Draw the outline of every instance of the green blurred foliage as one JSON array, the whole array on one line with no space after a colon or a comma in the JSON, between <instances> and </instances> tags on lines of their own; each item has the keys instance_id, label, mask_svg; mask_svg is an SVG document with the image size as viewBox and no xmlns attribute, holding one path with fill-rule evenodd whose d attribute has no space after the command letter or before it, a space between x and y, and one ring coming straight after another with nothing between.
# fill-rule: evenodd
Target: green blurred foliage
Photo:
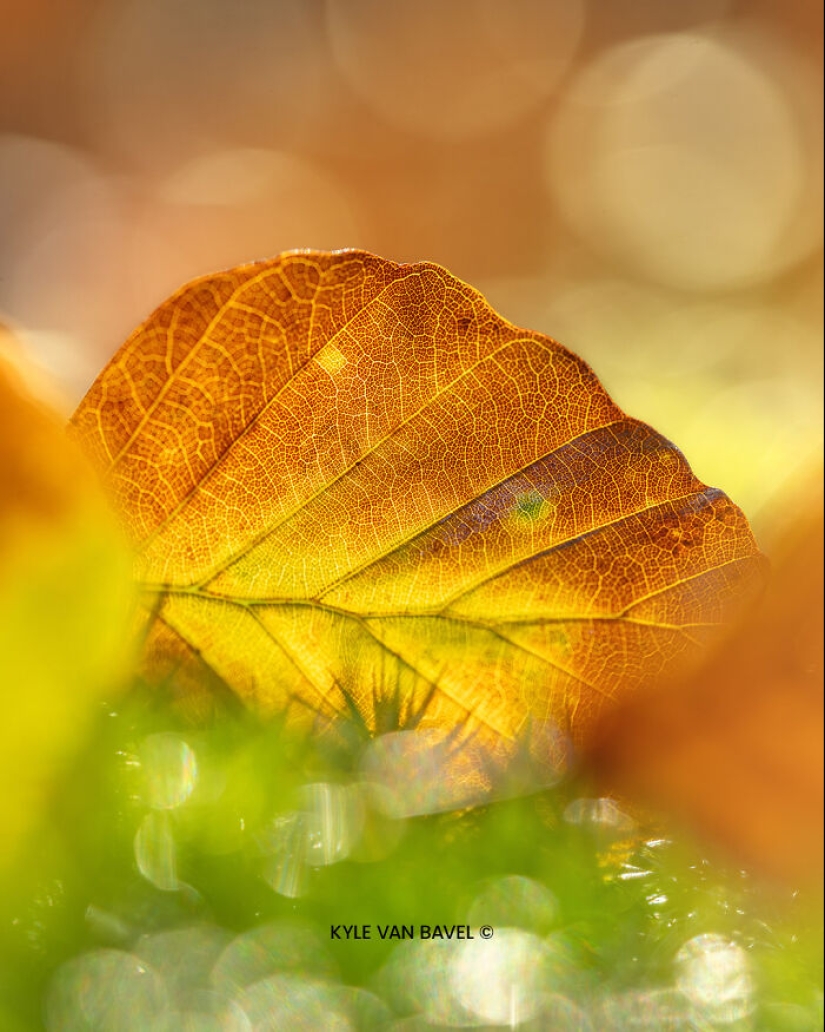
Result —
<instances>
[{"instance_id":1,"label":"green blurred foliage","mask_svg":"<svg viewBox=\"0 0 825 1032\"><path fill-rule=\"evenodd\" d=\"M346 839L346 819L335 791L358 791L364 736L344 726L336 739L299 738L275 724L265 727L239 712L197 730L183 722L156 691L139 684L116 706L101 706L93 742L59 791L25 862L5 879L2 894L2 994L9 1028L36 1029L46 1013L52 1029L84 1027L57 988L73 969L65 962L87 963L102 948L151 958L167 988L190 977L181 966L203 951L199 977L207 986L217 958L235 936L281 923L282 943L245 970L255 980L285 972L318 995L316 983L363 987L387 1002L396 1021L415 1005L415 964L401 951L410 944L379 940L378 924L460 924L489 922L499 937L516 927L552 951L551 987L600 1026L609 1000L616 1009L675 986L680 949L699 936L716 936L744 951L755 986L743 1018L689 1027L761 1030L823 1027L816 1015L822 987L821 902L787 889L767 888L746 874L712 864L696 846L670 838L666 829L640 829L613 807L586 805L588 788L572 778L542 790L468 810L389 820L374 812L372 829L360 822L340 860L332 851L312 860L311 835ZM170 830L175 856L173 890L162 891L151 881L166 876L139 831L153 814ZM373 925L370 941L333 941L330 925ZM186 956L163 952L159 932L188 929ZM304 813L306 835L273 839L272 830ZM314 818L311 785L333 786ZM107 1005L115 1006L125 991L115 979L105 982ZM295 866L292 879L273 876L272 857ZM295 1018L298 1028L315 1028L307 1001ZM662 1029L655 1017L633 1028ZM460 944L447 942L442 956L449 959ZM93 1028L132 1027L103 1022ZM593 819L570 819L583 811Z\"/></svg>"}]
</instances>

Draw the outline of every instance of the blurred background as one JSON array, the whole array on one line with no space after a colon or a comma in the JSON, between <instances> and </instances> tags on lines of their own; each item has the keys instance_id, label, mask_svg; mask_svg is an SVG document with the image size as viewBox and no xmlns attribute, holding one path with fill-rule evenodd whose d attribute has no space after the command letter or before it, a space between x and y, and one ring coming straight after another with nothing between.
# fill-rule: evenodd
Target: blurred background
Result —
<instances>
[{"instance_id":1,"label":"blurred background","mask_svg":"<svg viewBox=\"0 0 825 1032\"><path fill-rule=\"evenodd\" d=\"M187 279L290 249L362 247L398 261L433 260L480 289L508 320L553 336L589 361L619 405L677 442L703 481L724 488L746 511L765 550L812 507L822 449L822 9L814 0L111 0L0 0L0 351L16 352L65 417L131 330ZM0 1027L16 1032L94 1028L328 1029L405 1031L474 1025L556 1029L701 1028L756 1032L823 1029L821 901L795 889L776 899L743 873L718 870L666 837L642 842L630 815L576 783L451 817L442 768L400 731L342 756L308 752L239 720L206 732L179 727L139 689L119 699L130 599L116 601L129 564L65 455L62 428L8 387L0 396L0 671L5 729L0 735L0 865L25 835L20 866L0 888L0 991ZM740 639L757 672L712 668L674 738L629 712L634 771L669 791L674 810L717 818L718 785L733 785L716 837L771 852L774 868L820 832L821 656L821 583L795 574L770 614L784 616ZM421 941L336 951L325 933L329 921L405 921L489 920L497 931L482 964L471 942L444 959ZM821 568L808 538L800 538L804 573Z\"/></svg>"},{"instance_id":2,"label":"blurred background","mask_svg":"<svg viewBox=\"0 0 825 1032\"><path fill-rule=\"evenodd\" d=\"M20 334L29 358L49 374L67 415L123 339L163 298L191 277L290 249L362 247L399 261L434 260L483 291L505 318L555 337L589 361L621 406L675 440L704 481L722 487L746 510L763 540L781 494L821 453L822 179L822 10L811 0L419 0L415 4L354 0L4 0L0 51L0 316Z\"/></svg>"}]
</instances>

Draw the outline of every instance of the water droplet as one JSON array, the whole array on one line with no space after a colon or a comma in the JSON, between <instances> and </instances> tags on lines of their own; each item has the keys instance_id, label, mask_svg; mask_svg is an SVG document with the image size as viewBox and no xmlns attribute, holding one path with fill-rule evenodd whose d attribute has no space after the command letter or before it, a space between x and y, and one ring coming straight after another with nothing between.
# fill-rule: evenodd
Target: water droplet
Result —
<instances>
[{"instance_id":1,"label":"water droplet","mask_svg":"<svg viewBox=\"0 0 825 1032\"><path fill-rule=\"evenodd\" d=\"M181 805L189 798L197 782L198 772L197 758L194 751L183 739L171 733L149 735L141 744L139 751L140 762L143 769L146 801L149 806L156 809L173 809Z\"/></svg>"}]
</instances>

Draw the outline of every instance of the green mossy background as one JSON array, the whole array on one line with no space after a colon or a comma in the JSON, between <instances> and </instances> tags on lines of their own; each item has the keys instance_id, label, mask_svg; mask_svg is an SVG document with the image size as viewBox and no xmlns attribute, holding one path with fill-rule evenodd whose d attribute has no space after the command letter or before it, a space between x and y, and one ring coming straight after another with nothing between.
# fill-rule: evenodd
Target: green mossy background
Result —
<instances>
[{"instance_id":1,"label":"green mossy background","mask_svg":"<svg viewBox=\"0 0 825 1032\"><path fill-rule=\"evenodd\" d=\"M626 1028L693 1028L788 1032L822 1029L822 902L788 888L768 888L741 871L725 869L665 827L648 834L564 819L570 802L588 796L587 786L571 778L552 787L470 809L410 818L401 822L376 817L367 846L378 858L302 867L303 889L295 896L280 894L267 882L262 837L279 813L294 812L306 784L354 784L364 730L349 723L336 738L303 739L275 724L264 726L240 712L224 713L214 727L188 727L159 693L139 684L116 706L102 705L92 743L58 791L47 814L2 890L2 1029L14 1032L41 1029L59 966L96 949L140 950L141 937L172 929L221 928L228 938L269 923L287 920L317 933L318 956L291 960L293 973L333 972L332 983L362 987L385 999L396 1022L413 1006L388 985L385 966L397 943L379 940L332 941L332 924L465 924L472 899L498 879L521 876L556 905L498 908L488 923L498 929L511 924L552 942L558 958L555 989L588 1014L597 1030L600 1002L674 987L674 958L687 941L704 934L720 935L745 949L756 986L752 1013L736 1022L664 1025L638 1018ZM177 852L177 891L160 891L141 874L135 858L136 835L147 810L146 763L140 764L142 742L156 734L176 734L191 746L199 764L195 788L188 800L168 812ZM119 1024L53 1024L50 1028L126 1028ZM374 1015L359 1027L393 1028L392 1022ZM309 1013L296 1028L316 1028Z\"/></svg>"}]
</instances>

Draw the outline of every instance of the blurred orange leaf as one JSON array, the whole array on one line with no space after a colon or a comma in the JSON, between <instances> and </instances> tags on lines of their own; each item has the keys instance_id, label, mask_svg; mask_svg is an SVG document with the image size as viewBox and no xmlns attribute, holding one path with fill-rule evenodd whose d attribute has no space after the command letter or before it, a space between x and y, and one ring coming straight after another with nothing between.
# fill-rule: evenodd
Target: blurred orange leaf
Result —
<instances>
[{"instance_id":1,"label":"blurred orange leaf","mask_svg":"<svg viewBox=\"0 0 825 1032\"><path fill-rule=\"evenodd\" d=\"M372 727L384 702L397 700L403 720L441 728L462 725L490 742L509 743L531 723L550 721L579 737L607 701L690 658L722 619L727 603L758 576L760 560L745 518L726 496L699 483L675 446L616 407L585 363L546 336L516 328L497 315L476 291L433 264L399 265L361 251L330 253L298 252L194 281L168 300L131 336L98 379L72 419L73 433L102 472L137 548L147 623L149 666L156 671L207 666L249 704L265 713L286 707L332 717L349 705Z\"/></svg>"},{"instance_id":2,"label":"blurred orange leaf","mask_svg":"<svg viewBox=\"0 0 825 1032\"><path fill-rule=\"evenodd\" d=\"M768 875L793 882L821 882L823 858L823 528L821 501L806 499L808 515L797 515L795 525L773 559L771 579L762 602L696 673L676 684L641 693L604 717L595 730L588 761L605 785L682 816L709 839L725 847L734 858Z\"/></svg>"}]
</instances>

